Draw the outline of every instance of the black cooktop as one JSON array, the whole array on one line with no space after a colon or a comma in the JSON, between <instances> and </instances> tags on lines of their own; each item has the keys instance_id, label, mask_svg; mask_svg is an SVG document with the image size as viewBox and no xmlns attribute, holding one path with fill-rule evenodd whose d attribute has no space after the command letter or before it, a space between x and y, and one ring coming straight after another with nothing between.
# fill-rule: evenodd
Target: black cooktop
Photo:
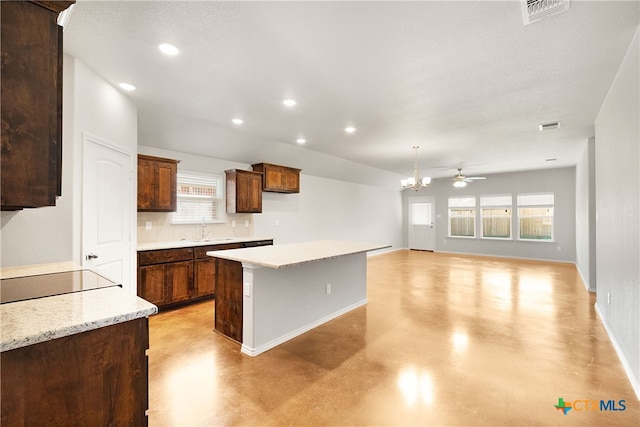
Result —
<instances>
[{"instance_id":1,"label":"black cooktop","mask_svg":"<svg viewBox=\"0 0 640 427\"><path fill-rule=\"evenodd\" d=\"M0 303L7 303L51 296L120 285L90 270L79 270L75 271L71 271L13 278L9 278L0 280Z\"/></svg>"}]
</instances>

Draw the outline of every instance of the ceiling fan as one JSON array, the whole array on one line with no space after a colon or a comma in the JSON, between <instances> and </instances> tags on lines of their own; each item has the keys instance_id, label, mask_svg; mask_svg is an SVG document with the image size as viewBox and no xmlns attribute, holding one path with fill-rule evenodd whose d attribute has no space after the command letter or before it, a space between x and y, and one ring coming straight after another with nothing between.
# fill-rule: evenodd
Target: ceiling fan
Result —
<instances>
[{"instance_id":1,"label":"ceiling fan","mask_svg":"<svg viewBox=\"0 0 640 427\"><path fill-rule=\"evenodd\" d=\"M451 179L454 181L453 185L457 188L462 188L466 186L468 182L471 182L475 180L483 180L487 178L485 177L476 176L472 177L467 177L461 174L461 168L458 168L458 174L454 177Z\"/></svg>"}]
</instances>

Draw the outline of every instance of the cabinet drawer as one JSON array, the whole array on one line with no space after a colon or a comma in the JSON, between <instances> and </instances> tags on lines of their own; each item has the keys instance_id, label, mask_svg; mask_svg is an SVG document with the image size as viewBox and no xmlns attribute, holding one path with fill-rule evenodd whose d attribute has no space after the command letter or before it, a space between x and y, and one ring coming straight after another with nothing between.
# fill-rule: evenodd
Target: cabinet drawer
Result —
<instances>
[{"instance_id":1,"label":"cabinet drawer","mask_svg":"<svg viewBox=\"0 0 640 427\"><path fill-rule=\"evenodd\" d=\"M209 257L205 254L209 251L213 251L242 248L243 247L242 243L229 243L225 244L213 245L195 247L195 258L198 259L208 258Z\"/></svg>"},{"instance_id":2,"label":"cabinet drawer","mask_svg":"<svg viewBox=\"0 0 640 427\"><path fill-rule=\"evenodd\" d=\"M138 262L140 266L171 262L193 260L193 248L178 248L175 249L147 251L139 252L138 255Z\"/></svg>"}]
</instances>

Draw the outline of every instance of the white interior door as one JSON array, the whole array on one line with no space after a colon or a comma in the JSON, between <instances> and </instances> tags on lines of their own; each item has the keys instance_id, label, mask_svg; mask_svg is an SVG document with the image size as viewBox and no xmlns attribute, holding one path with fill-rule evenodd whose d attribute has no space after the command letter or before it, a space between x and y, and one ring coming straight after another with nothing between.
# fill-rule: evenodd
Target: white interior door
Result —
<instances>
[{"instance_id":1,"label":"white interior door","mask_svg":"<svg viewBox=\"0 0 640 427\"><path fill-rule=\"evenodd\" d=\"M126 290L131 291L131 256L132 250L131 229L133 172L132 155L116 146L85 134L84 141L82 234L83 232L83 267L91 269L123 286Z\"/></svg>"},{"instance_id":2,"label":"white interior door","mask_svg":"<svg viewBox=\"0 0 640 427\"><path fill-rule=\"evenodd\" d=\"M409 228L408 232L409 240L409 248L412 249L434 251L435 230L434 226L435 210L435 201L434 197L409 197Z\"/></svg>"}]
</instances>

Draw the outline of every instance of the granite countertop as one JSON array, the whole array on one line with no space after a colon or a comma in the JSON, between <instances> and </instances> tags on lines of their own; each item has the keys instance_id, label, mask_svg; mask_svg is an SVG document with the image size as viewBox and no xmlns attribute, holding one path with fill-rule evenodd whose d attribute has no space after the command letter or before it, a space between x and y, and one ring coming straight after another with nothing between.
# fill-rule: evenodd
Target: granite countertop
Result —
<instances>
[{"instance_id":1,"label":"granite countertop","mask_svg":"<svg viewBox=\"0 0 640 427\"><path fill-rule=\"evenodd\" d=\"M296 243L228 250L207 252L207 255L229 260L271 268L280 268L352 254L365 252L392 247L388 244L381 244L358 242L326 240L300 243Z\"/></svg>"},{"instance_id":2,"label":"granite countertop","mask_svg":"<svg viewBox=\"0 0 640 427\"><path fill-rule=\"evenodd\" d=\"M201 246L216 245L249 242L267 240L273 240L273 237L252 237L246 236L244 237L231 237L211 238L195 240L184 240L159 242L139 243L137 246L137 251L180 248Z\"/></svg>"},{"instance_id":3,"label":"granite countertop","mask_svg":"<svg viewBox=\"0 0 640 427\"><path fill-rule=\"evenodd\" d=\"M1 323L0 328L1 339L0 348L2 352L46 341L87 331L155 314L158 310L156 306L127 292L118 286L104 288L2 304L0 308Z\"/></svg>"}]
</instances>

